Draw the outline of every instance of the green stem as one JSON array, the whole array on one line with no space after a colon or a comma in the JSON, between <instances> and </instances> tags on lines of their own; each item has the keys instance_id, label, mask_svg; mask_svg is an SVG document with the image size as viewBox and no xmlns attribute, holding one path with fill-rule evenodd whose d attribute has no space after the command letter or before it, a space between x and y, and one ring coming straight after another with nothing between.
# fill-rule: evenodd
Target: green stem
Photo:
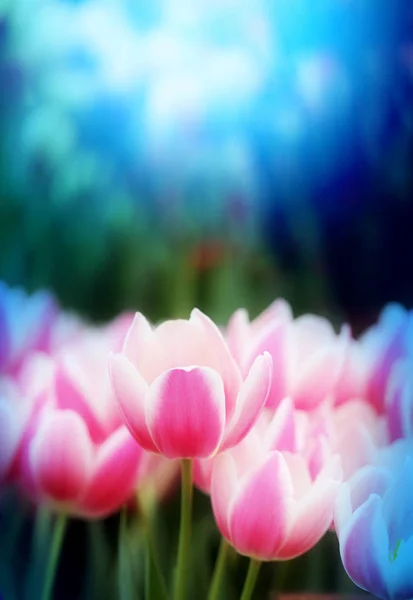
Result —
<instances>
[{"instance_id":1,"label":"green stem","mask_svg":"<svg viewBox=\"0 0 413 600\"><path fill-rule=\"evenodd\" d=\"M67 518L65 514L60 514L57 518L54 528L52 541L44 583L42 596L42 600L51 600L52 596L54 582L56 574L57 566L67 522Z\"/></svg>"},{"instance_id":2,"label":"green stem","mask_svg":"<svg viewBox=\"0 0 413 600\"><path fill-rule=\"evenodd\" d=\"M261 562L252 558L251 557L247 575L242 593L240 600L251 600L253 592L257 579L260 570Z\"/></svg>"},{"instance_id":3,"label":"green stem","mask_svg":"<svg viewBox=\"0 0 413 600\"><path fill-rule=\"evenodd\" d=\"M223 536L221 540L219 551L213 574L211 586L209 591L208 600L217 600L219 597L219 593L222 585L222 581L228 556L229 555L230 545Z\"/></svg>"},{"instance_id":4,"label":"green stem","mask_svg":"<svg viewBox=\"0 0 413 600\"><path fill-rule=\"evenodd\" d=\"M192 496L193 492L192 481L192 472L193 466L191 460L183 459L181 465L182 476L181 487L181 510L178 555L176 574L174 600L185 600L190 561L189 562L190 552L191 528L192 510Z\"/></svg>"}]
</instances>

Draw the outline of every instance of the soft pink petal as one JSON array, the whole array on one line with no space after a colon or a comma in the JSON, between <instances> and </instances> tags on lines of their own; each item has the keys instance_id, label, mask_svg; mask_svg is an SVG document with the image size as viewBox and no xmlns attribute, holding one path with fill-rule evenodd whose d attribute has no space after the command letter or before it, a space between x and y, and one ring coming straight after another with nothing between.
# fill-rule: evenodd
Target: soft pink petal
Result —
<instances>
[{"instance_id":1,"label":"soft pink petal","mask_svg":"<svg viewBox=\"0 0 413 600\"><path fill-rule=\"evenodd\" d=\"M237 309L229 319L226 331L226 340L231 353L240 367L242 363L250 336L250 328L248 314L245 309Z\"/></svg>"},{"instance_id":2,"label":"soft pink petal","mask_svg":"<svg viewBox=\"0 0 413 600\"><path fill-rule=\"evenodd\" d=\"M297 450L297 438L293 404L290 398L285 398L280 404L276 410L272 419L267 428L265 435L265 443L270 450L276 450L293 452Z\"/></svg>"},{"instance_id":3,"label":"soft pink petal","mask_svg":"<svg viewBox=\"0 0 413 600\"><path fill-rule=\"evenodd\" d=\"M273 452L261 466L242 480L229 512L229 529L231 542L239 553L262 560L272 560L277 554L279 549L283 544L288 534L290 524L288 515L293 493L291 479L288 468L282 455L278 452Z\"/></svg>"},{"instance_id":4,"label":"soft pink petal","mask_svg":"<svg viewBox=\"0 0 413 600\"><path fill-rule=\"evenodd\" d=\"M232 499L234 498L237 487L237 471L235 462L228 452L215 457L212 473L211 482L211 500L214 516L218 527L222 535L228 540L230 540L229 525L229 510Z\"/></svg>"},{"instance_id":5,"label":"soft pink petal","mask_svg":"<svg viewBox=\"0 0 413 600\"><path fill-rule=\"evenodd\" d=\"M341 335L341 339L334 339L328 344L323 345L317 350L303 363L302 368L292 382L291 394L297 408L308 410L314 408L325 400L328 395L333 393L343 365L348 334L344 329Z\"/></svg>"},{"instance_id":6,"label":"soft pink petal","mask_svg":"<svg viewBox=\"0 0 413 600\"><path fill-rule=\"evenodd\" d=\"M311 488L312 482L309 470L306 461L302 455L298 453L283 452L283 456L289 470L292 482L294 497L295 500L300 500Z\"/></svg>"},{"instance_id":7,"label":"soft pink petal","mask_svg":"<svg viewBox=\"0 0 413 600\"><path fill-rule=\"evenodd\" d=\"M144 449L154 452L159 452L159 451L148 430L146 423L146 397L149 389L148 386L138 371L129 361L125 356L118 354L116 355L111 355L109 361L109 370L112 386L126 424L135 439Z\"/></svg>"},{"instance_id":8,"label":"soft pink petal","mask_svg":"<svg viewBox=\"0 0 413 600\"><path fill-rule=\"evenodd\" d=\"M312 357L316 348L321 346L330 346L336 337L334 330L330 322L326 319L316 315L306 314L297 318L293 323L293 327L296 346L298 364L302 364Z\"/></svg>"},{"instance_id":9,"label":"soft pink petal","mask_svg":"<svg viewBox=\"0 0 413 600\"><path fill-rule=\"evenodd\" d=\"M71 377L64 363L57 364L54 380L54 388L57 408L64 410L72 410L81 416L88 428L91 438L94 443L98 443L104 439L105 434L101 424L94 412L87 396L87 392L82 385L81 380Z\"/></svg>"},{"instance_id":10,"label":"soft pink petal","mask_svg":"<svg viewBox=\"0 0 413 600\"><path fill-rule=\"evenodd\" d=\"M284 320L279 319L268 325L261 334L250 347L248 355L244 364L243 372L247 373L257 356L267 352L271 355L273 363L273 369L274 375L266 404L268 408L276 408L287 394L287 367L290 323Z\"/></svg>"},{"instance_id":11,"label":"soft pink petal","mask_svg":"<svg viewBox=\"0 0 413 600\"><path fill-rule=\"evenodd\" d=\"M150 343L152 332L151 326L145 317L140 313L136 313L132 323L126 335L123 347L123 353L133 365L138 366L142 360L145 350L146 344Z\"/></svg>"},{"instance_id":12,"label":"soft pink petal","mask_svg":"<svg viewBox=\"0 0 413 600\"><path fill-rule=\"evenodd\" d=\"M137 474L144 451L134 440L124 425L113 434L107 440L99 449L93 471L93 475L87 488L85 496L81 498L79 511L81 514L96 518L106 516L120 508L134 493L137 481Z\"/></svg>"},{"instance_id":13,"label":"soft pink petal","mask_svg":"<svg viewBox=\"0 0 413 600\"><path fill-rule=\"evenodd\" d=\"M264 355L257 357L250 371L239 392L236 409L228 426L222 448L229 448L240 442L247 434L253 426L266 402L271 383L272 373L272 360L270 354L266 353Z\"/></svg>"},{"instance_id":14,"label":"soft pink petal","mask_svg":"<svg viewBox=\"0 0 413 600\"><path fill-rule=\"evenodd\" d=\"M210 493L212 473L215 458L208 458L206 459L197 459L194 461L193 476L193 480L196 487L208 495Z\"/></svg>"},{"instance_id":15,"label":"soft pink petal","mask_svg":"<svg viewBox=\"0 0 413 600\"><path fill-rule=\"evenodd\" d=\"M293 317L291 307L284 299L281 298L276 300L271 304L259 315L251 322L251 328L254 336L259 335L263 330L268 328L275 322L281 321L288 322L292 322Z\"/></svg>"},{"instance_id":16,"label":"soft pink petal","mask_svg":"<svg viewBox=\"0 0 413 600\"><path fill-rule=\"evenodd\" d=\"M205 336L205 343L208 348L208 357L205 357L206 362L200 363L204 366L208 366L216 370L221 375L224 385L226 400L226 418L227 422L231 419L236 407L237 397L242 381L241 374L239 369L220 330L210 318L197 309L192 310L190 321L202 330Z\"/></svg>"},{"instance_id":17,"label":"soft pink petal","mask_svg":"<svg viewBox=\"0 0 413 600\"><path fill-rule=\"evenodd\" d=\"M310 550L319 541L329 528L333 520L336 493L341 479L340 460L336 457L320 475L307 492L295 505L293 523L286 542L279 552L278 557L284 560L296 557Z\"/></svg>"},{"instance_id":18,"label":"soft pink petal","mask_svg":"<svg viewBox=\"0 0 413 600\"><path fill-rule=\"evenodd\" d=\"M173 369L158 377L150 387L147 398L147 420L148 428L155 443L162 454L169 458L207 458L215 452L221 441L225 425L225 397L223 383L218 373L210 368L198 367L183 369Z\"/></svg>"},{"instance_id":19,"label":"soft pink petal","mask_svg":"<svg viewBox=\"0 0 413 600\"><path fill-rule=\"evenodd\" d=\"M57 411L50 413L43 417L30 449L30 461L33 474L39 488L44 495L59 503L74 502L83 492L91 472L92 448L85 423L77 414L71 411Z\"/></svg>"}]
</instances>

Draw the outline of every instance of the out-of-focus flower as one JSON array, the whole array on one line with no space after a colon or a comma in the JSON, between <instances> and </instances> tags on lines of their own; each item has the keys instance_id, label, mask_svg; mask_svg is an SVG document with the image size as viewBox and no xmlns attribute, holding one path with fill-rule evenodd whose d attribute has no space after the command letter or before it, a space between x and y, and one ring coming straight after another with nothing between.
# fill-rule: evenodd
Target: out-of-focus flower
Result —
<instances>
[{"instance_id":1,"label":"out-of-focus flower","mask_svg":"<svg viewBox=\"0 0 413 600\"><path fill-rule=\"evenodd\" d=\"M257 357L244 381L219 329L213 322L201 312L195 309L188 320L166 321L153 330L143 315L137 314L125 341L122 353L113 355L110 361L110 368L112 384L126 423L135 439L147 450L172 458L205 458L236 444L248 433L258 416L266 400L271 379L272 362L268 353Z\"/></svg>"},{"instance_id":2,"label":"out-of-focus flower","mask_svg":"<svg viewBox=\"0 0 413 600\"><path fill-rule=\"evenodd\" d=\"M21 394L17 384L11 378L4 378L0 380L0 484L6 481L9 474L23 436L28 416L28 412L22 401Z\"/></svg>"},{"instance_id":3,"label":"out-of-focus flower","mask_svg":"<svg viewBox=\"0 0 413 600\"><path fill-rule=\"evenodd\" d=\"M386 446L388 441L385 418L378 415L368 402L361 400L352 400L337 408L332 409L328 421L330 425L329 438L332 450L340 455L343 471L344 482L362 467L375 462L380 449Z\"/></svg>"},{"instance_id":4,"label":"out-of-focus flower","mask_svg":"<svg viewBox=\"0 0 413 600\"><path fill-rule=\"evenodd\" d=\"M158 503L163 500L166 500L176 488L179 482L180 468L179 461L167 459L165 457L145 452L141 462L139 473L139 486L138 488L140 497L147 498L151 501L153 500Z\"/></svg>"},{"instance_id":5,"label":"out-of-focus flower","mask_svg":"<svg viewBox=\"0 0 413 600\"><path fill-rule=\"evenodd\" d=\"M117 510L130 499L137 485L139 468L144 452L131 436L124 425L110 386L107 370L108 348L103 337L100 343L93 337L67 346L52 360L53 372L50 383L43 388L43 397L38 409L34 411L19 454L17 469L21 485L38 502L49 502L58 510L90 518L103 517Z\"/></svg>"},{"instance_id":6,"label":"out-of-focus flower","mask_svg":"<svg viewBox=\"0 0 413 600\"><path fill-rule=\"evenodd\" d=\"M364 346L358 340L350 339L345 355L345 357L341 372L334 388L334 401L335 405L339 406L349 401L357 399L367 399L367 389L370 365L369 357Z\"/></svg>"},{"instance_id":7,"label":"out-of-focus flower","mask_svg":"<svg viewBox=\"0 0 413 600\"><path fill-rule=\"evenodd\" d=\"M413 324L412 315L399 305L391 304L383 310L377 324L373 326L361 337L360 341L365 357L368 362L368 372L367 383L364 397L375 407L378 412L383 412L385 404L386 389L392 368L397 360L411 354L413 338Z\"/></svg>"},{"instance_id":8,"label":"out-of-focus flower","mask_svg":"<svg viewBox=\"0 0 413 600\"><path fill-rule=\"evenodd\" d=\"M258 451L263 458L271 451L285 451L301 455L309 466L312 475L316 474L320 468L332 455L332 451L329 438L331 433L331 424L325 421L326 415L311 413L295 409L290 398L285 398L280 404L275 411L264 409L248 435L237 445L231 449L232 456L244 463L249 460L250 451L255 445L255 449L251 456L254 461ZM208 459L199 459L195 461L194 470L194 480L197 486L206 493L210 493L212 472L216 457ZM331 418L330 413L327 418Z\"/></svg>"},{"instance_id":9,"label":"out-of-focus flower","mask_svg":"<svg viewBox=\"0 0 413 600\"><path fill-rule=\"evenodd\" d=\"M0 281L0 373L16 373L29 352L36 350L48 350L50 344L52 328L58 312L57 306L53 297L46 292L40 291L28 296L21 288L10 288Z\"/></svg>"},{"instance_id":10,"label":"out-of-focus flower","mask_svg":"<svg viewBox=\"0 0 413 600\"><path fill-rule=\"evenodd\" d=\"M211 498L215 519L222 534L240 553L261 560L286 560L303 554L315 545L331 525L336 492L341 479L340 459L336 456L328 459L315 470L304 456L297 453L276 450L269 452L260 441L260 436L256 430L255 440L251 434L241 452L236 448L217 457L213 466L211 488Z\"/></svg>"},{"instance_id":11,"label":"out-of-focus flower","mask_svg":"<svg viewBox=\"0 0 413 600\"><path fill-rule=\"evenodd\" d=\"M391 373L388 384L386 398L386 416L389 436L391 441L404 438L409 439L413 439L413 382L412 363L408 360L400 360L394 366Z\"/></svg>"},{"instance_id":12,"label":"out-of-focus flower","mask_svg":"<svg viewBox=\"0 0 413 600\"><path fill-rule=\"evenodd\" d=\"M0 469L0 483L8 485L14 485L18 476L18 466L19 456L30 429L36 418L45 397L44 391L51 382L53 364L49 357L41 353L32 353L26 358L16 378L4 377L0 380L0 444L1 448Z\"/></svg>"},{"instance_id":13,"label":"out-of-focus flower","mask_svg":"<svg viewBox=\"0 0 413 600\"><path fill-rule=\"evenodd\" d=\"M294 320L289 305L282 300L278 300L251 323L245 310L238 310L230 319L227 330L228 343L243 372L247 371L257 355L265 351L269 352L273 359L274 375L267 403L268 407L274 408L287 396L292 398L297 408L304 409L313 409L333 393L344 363L349 339L348 327L343 327L339 336L336 335L331 325L326 319L313 315L304 315Z\"/></svg>"},{"instance_id":14,"label":"out-of-focus flower","mask_svg":"<svg viewBox=\"0 0 413 600\"><path fill-rule=\"evenodd\" d=\"M382 452L386 459L374 466L367 466L359 471L346 483L342 484L338 493L335 514L335 523L340 545L340 552L344 567L350 577L359 587L384 600L408 600L413 594L412 558L413 552L413 447L397 443Z\"/></svg>"}]
</instances>

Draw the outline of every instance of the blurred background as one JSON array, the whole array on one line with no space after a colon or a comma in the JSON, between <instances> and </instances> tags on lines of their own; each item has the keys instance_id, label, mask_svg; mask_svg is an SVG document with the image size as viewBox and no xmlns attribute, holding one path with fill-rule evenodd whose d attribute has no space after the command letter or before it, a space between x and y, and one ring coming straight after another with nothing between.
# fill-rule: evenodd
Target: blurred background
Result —
<instances>
[{"instance_id":1,"label":"blurred background","mask_svg":"<svg viewBox=\"0 0 413 600\"><path fill-rule=\"evenodd\" d=\"M0 0L0 279L29 289L51 288L63 305L99 322L129 308L140 308L153 320L184 314L195 304L220 321L243 304L254 316L276 296L285 295L297 314L309 310L350 321L356 333L372 322L384 303L395 300L412 305L410 245L413 217L413 5L407 0L153 0L149 4L137 0Z\"/></svg>"},{"instance_id":2,"label":"blurred background","mask_svg":"<svg viewBox=\"0 0 413 600\"><path fill-rule=\"evenodd\" d=\"M383 305L391 301L413 306L413 3L409 0L77 0L0 0L0 279L31 291L49 287L63 306L99 323L127 309L139 309L153 320L186 315L195 304L223 324L234 309L244 305L253 317L279 295L288 299L297 315L309 310L351 324L356 335L375 320ZM281 571L285 589L352 589L342 570L338 572L337 543L332 533L318 550L296 562L292 577ZM74 586L87 554L74 524L69 542L73 547L71 561L62 565L60 597L74 597L68 581ZM97 580L106 581L101 557Z\"/></svg>"}]
</instances>

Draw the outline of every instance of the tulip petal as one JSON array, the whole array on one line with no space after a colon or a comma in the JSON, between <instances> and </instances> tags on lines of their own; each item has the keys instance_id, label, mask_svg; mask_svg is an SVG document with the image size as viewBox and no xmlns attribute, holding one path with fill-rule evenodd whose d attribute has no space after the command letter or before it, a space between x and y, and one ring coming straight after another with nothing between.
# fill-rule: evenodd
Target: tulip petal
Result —
<instances>
[{"instance_id":1,"label":"tulip petal","mask_svg":"<svg viewBox=\"0 0 413 600\"><path fill-rule=\"evenodd\" d=\"M92 454L92 447L86 426L82 419L72 411L54 411L44 416L30 448L30 465L37 484L42 494L59 503L74 502L83 492L91 472Z\"/></svg>"},{"instance_id":2,"label":"tulip petal","mask_svg":"<svg viewBox=\"0 0 413 600\"><path fill-rule=\"evenodd\" d=\"M409 532L413 532L413 460L411 456L406 458L395 481L388 488L383 496L383 503L382 507L383 517L386 523L389 536L390 547L395 547L399 540L404 539Z\"/></svg>"},{"instance_id":3,"label":"tulip petal","mask_svg":"<svg viewBox=\"0 0 413 600\"><path fill-rule=\"evenodd\" d=\"M413 537L411 537L406 542L402 541L397 552L397 556L392 563L390 571L390 582L388 586L390 594L388 595L394 600L403 600L413 597L412 557L413 555Z\"/></svg>"},{"instance_id":4,"label":"tulip petal","mask_svg":"<svg viewBox=\"0 0 413 600\"><path fill-rule=\"evenodd\" d=\"M87 425L91 438L94 443L99 443L104 439L105 435L101 425L95 414L87 397L87 393L83 388L81 380L70 375L67 366L62 362L56 368L54 380L54 388L57 407L62 410L72 410L81 416L81 417Z\"/></svg>"},{"instance_id":5,"label":"tulip petal","mask_svg":"<svg viewBox=\"0 0 413 600\"><path fill-rule=\"evenodd\" d=\"M254 473L248 474L241 480L240 485L229 511L229 523L230 539L239 553L262 560L273 560L279 549L284 543L290 527L289 516L289 507L291 503L293 492L291 478L283 456L278 452L273 452L266 460Z\"/></svg>"},{"instance_id":6,"label":"tulip petal","mask_svg":"<svg viewBox=\"0 0 413 600\"><path fill-rule=\"evenodd\" d=\"M191 314L190 321L203 331L205 338L205 342L209 350L208 356L206 362L201 363L205 366L208 366L216 370L221 376L224 385L226 400L226 421L229 422L236 408L237 396L242 382L241 373L219 329L212 320L199 310L195 308Z\"/></svg>"},{"instance_id":7,"label":"tulip petal","mask_svg":"<svg viewBox=\"0 0 413 600\"><path fill-rule=\"evenodd\" d=\"M325 400L328 395L333 392L337 381L344 363L346 349L349 339L349 331L344 327L339 338L333 339L319 350L315 352L307 358L300 373L296 376L292 378L292 389L291 393L297 408L308 410L313 408Z\"/></svg>"},{"instance_id":8,"label":"tulip petal","mask_svg":"<svg viewBox=\"0 0 413 600\"><path fill-rule=\"evenodd\" d=\"M341 477L340 459L336 456L327 467L322 471L317 479L311 486L306 494L295 504L294 513L294 520L286 542L280 550L278 557L284 560L293 558L303 554L312 548L324 535L332 523L336 493Z\"/></svg>"},{"instance_id":9,"label":"tulip petal","mask_svg":"<svg viewBox=\"0 0 413 600\"><path fill-rule=\"evenodd\" d=\"M265 433L265 442L267 447L271 450L275 450L293 452L297 450L297 437L294 416L294 409L293 404L290 398L285 398L280 404L275 412L273 417Z\"/></svg>"},{"instance_id":10,"label":"tulip petal","mask_svg":"<svg viewBox=\"0 0 413 600\"><path fill-rule=\"evenodd\" d=\"M113 434L106 441L98 450L93 476L89 484L85 495L80 502L80 514L95 518L107 516L125 504L133 494L136 485L138 471L144 451L135 441L125 426L122 426Z\"/></svg>"},{"instance_id":11,"label":"tulip petal","mask_svg":"<svg viewBox=\"0 0 413 600\"><path fill-rule=\"evenodd\" d=\"M267 408L276 408L287 394L287 378L286 380L290 322L279 319L265 329L252 347L245 362L243 372L248 372L257 356L261 355L265 352L270 353L273 363L273 370L275 374L271 385L266 403Z\"/></svg>"},{"instance_id":12,"label":"tulip petal","mask_svg":"<svg viewBox=\"0 0 413 600\"><path fill-rule=\"evenodd\" d=\"M381 513L381 499L377 494L372 494L367 501L354 512L347 526L343 528L340 534L340 552L344 567L351 579L361 588L381 598L388 598L386 583L390 566L389 553L389 540L384 520Z\"/></svg>"},{"instance_id":13,"label":"tulip petal","mask_svg":"<svg viewBox=\"0 0 413 600\"><path fill-rule=\"evenodd\" d=\"M248 342L250 333L249 332L250 325L247 311L244 309L238 309L233 313L228 322L226 330L226 340L231 353L240 367L243 363L243 359Z\"/></svg>"},{"instance_id":14,"label":"tulip petal","mask_svg":"<svg viewBox=\"0 0 413 600\"><path fill-rule=\"evenodd\" d=\"M202 491L207 494L210 493L211 482L213 465L214 465L215 458L208 458L206 459L197 459L194 461L193 478L194 483L198 489Z\"/></svg>"},{"instance_id":15,"label":"tulip petal","mask_svg":"<svg viewBox=\"0 0 413 600\"><path fill-rule=\"evenodd\" d=\"M247 434L253 426L266 402L271 383L272 371L272 360L270 354L266 353L256 358L246 379L242 385L238 395L236 409L229 424L222 447L223 450L229 448L240 442Z\"/></svg>"},{"instance_id":16,"label":"tulip petal","mask_svg":"<svg viewBox=\"0 0 413 600\"><path fill-rule=\"evenodd\" d=\"M147 423L151 436L162 454L169 458L207 458L215 452L221 441L225 425L225 397L223 383L218 373L212 369L204 367L191 367L184 369L172 369L157 378L150 387L147 398Z\"/></svg>"},{"instance_id":17,"label":"tulip petal","mask_svg":"<svg viewBox=\"0 0 413 600\"><path fill-rule=\"evenodd\" d=\"M113 389L125 422L131 433L138 443L146 450L158 453L159 451L148 430L146 423L145 406L146 408L146 397L149 389L148 386L138 371L126 357L120 354L110 355L109 364L109 372Z\"/></svg>"},{"instance_id":18,"label":"tulip petal","mask_svg":"<svg viewBox=\"0 0 413 600\"><path fill-rule=\"evenodd\" d=\"M235 495L238 480L237 475L237 471L235 462L228 452L217 456L214 460L211 479L211 500L214 516L218 527L221 533L227 540L231 541L229 529L229 510L231 502Z\"/></svg>"},{"instance_id":19,"label":"tulip petal","mask_svg":"<svg viewBox=\"0 0 413 600\"><path fill-rule=\"evenodd\" d=\"M138 367L145 351L145 345L150 341L152 333L152 329L149 323L142 313L136 313L132 323L126 335L123 347L123 355L136 367Z\"/></svg>"}]
</instances>

